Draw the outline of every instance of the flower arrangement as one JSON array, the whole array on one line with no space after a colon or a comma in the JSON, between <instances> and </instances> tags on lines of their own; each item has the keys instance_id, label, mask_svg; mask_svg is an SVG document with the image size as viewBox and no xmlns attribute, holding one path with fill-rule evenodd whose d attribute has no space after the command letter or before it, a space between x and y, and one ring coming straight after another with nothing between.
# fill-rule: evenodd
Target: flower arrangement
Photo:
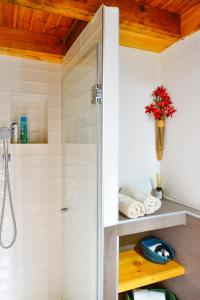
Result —
<instances>
[{"instance_id":1,"label":"flower arrangement","mask_svg":"<svg viewBox=\"0 0 200 300\"><path fill-rule=\"evenodd\" d=\"M150 114L151 114L154 116L155 120L161 120L166 118L172 117L176 110L174 107L170 97L165 87L163 86L159 86L152 92L153 102L149 105L145 107L145 113Z\"/></svg>"}]
</instances>

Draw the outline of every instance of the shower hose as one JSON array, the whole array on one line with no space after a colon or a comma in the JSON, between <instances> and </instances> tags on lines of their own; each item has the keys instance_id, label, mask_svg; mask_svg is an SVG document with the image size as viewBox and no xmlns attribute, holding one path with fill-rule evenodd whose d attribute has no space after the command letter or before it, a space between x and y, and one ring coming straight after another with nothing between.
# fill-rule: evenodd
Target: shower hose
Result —
<instances>
[{"instance_id":1,"label":"shower hose","mask_svg":"<svg viewBox=\"0 0 200 300\"><path fill-rule=\"evenodd\" d=\"M12 196L10 183L9 168L8 163L9 165L10 155L3 154L4 166L4 184L3 197L1 213L0 224L0 246L5 249L9 249L15 242L17 235L17 228L14 211ZM6 201L7 195L7 191L8 193L8 199L10 206L11 215L13 224L14 234L11 242L7 245L3 242L2 236L3 232L3 227L5 215Z\"/></svg>"}]
</instances>

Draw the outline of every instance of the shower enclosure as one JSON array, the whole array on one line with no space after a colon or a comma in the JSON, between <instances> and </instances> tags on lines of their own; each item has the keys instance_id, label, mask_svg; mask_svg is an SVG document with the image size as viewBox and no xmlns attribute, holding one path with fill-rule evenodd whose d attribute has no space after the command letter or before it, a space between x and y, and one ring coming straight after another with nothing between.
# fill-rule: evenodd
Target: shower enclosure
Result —
<instances>
[{"instance_id":1,"label":"shower enclosure","mask_svg":"<svg viewBox=\"0 0 200 300\"><path fill-rule=\"evenodd\" d=\"M62 68L63 136L63 216L62 220L63 236L63 257L62 290L63 300L83 299L88 300L103 299L103 246L104 218L103 201L106 197L106 185L110 185L108 190L112 190L113 182L108 178L105 183L104 172L111 166L114 153L110 153L103 144L106 138L112 139L112 125L107 126L106 122L112 123L112 113L109 120L104 110L113 104L113 90L118 88L112 85L117 75L112 72L117 68L116 61L114 67L107 51L112 55L115 51L111 54L112 39L115 34L118 22L118 10L111 8L102 7L98 12L93 20L85 29L73 45L67 54ZM114 39L116 44L118 48L118 39ZM109 160L109 166L103 164ZM116 28L112 31L114 24Z\"/></svg>"},{"instance_id":2,"label":"shower enclosure","mask_svg":"<svg viewBox=\"0 0 200 300\"><path fill-rule=\"evenodd\" d=\"M118 187L117 176L117 143L118 129L116 119L118 103L118 9L102 7L92 19L69 50L61 66L59 65L10 57L0 57L0 127L10 127L11 122L20 120L21 115L28 115L29 144L9 144L9 150L3 157L3 144L0 140L0 208L5 206L0 222L2 226L2 240L6 247L12 245L9 249L0 248L0 300L113 300L104 298L104 227L117 224L117 191ZM9 152L12 159L9 167L14 211L16 218L17 232L13 215L8 179ZM0 134L6 146L8 137ZM4 188L7 188L6 203L3 196ZM63 136L61 142L61 130Z\"/></svg>"}]
</instances>

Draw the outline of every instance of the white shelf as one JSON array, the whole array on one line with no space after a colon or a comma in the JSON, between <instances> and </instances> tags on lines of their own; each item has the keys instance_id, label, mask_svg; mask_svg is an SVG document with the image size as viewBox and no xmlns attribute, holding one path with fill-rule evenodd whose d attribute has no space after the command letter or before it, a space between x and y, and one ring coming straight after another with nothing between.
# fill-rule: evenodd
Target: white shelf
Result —
<instances>
[{"instance_id":1,"label":"white shelf","mask_svg":"<svg viewBox=\"0 0 200 300\"><path fill-rule=\"evenodd\" d=\"M23 143L25 144L21 143L11 143L9 144L13 147L14 146L24 145L22 146L31 145L48 145L48 143L39 143L41 142L37 143L36 142L32 143Z\"/></svg>"},{"instance_id":2,"label":"white shelf","mask_svg":"<svg viewBox=\"0 0 200 300\"><path fill-rule=\"evenodd\" d=\"M181 225L186 225L186 219L187 215L194 216L192 217L200 218L200 211L178 203L170 200L162 200L162 205L161 209L156 212L155 214L151 215L147 215L143 217L136 219L129 219L124 216L120 214L119 219L117 226L118 235L121 236L138 233L143 232L165 228Z\"/></svg>"}]
</instances>

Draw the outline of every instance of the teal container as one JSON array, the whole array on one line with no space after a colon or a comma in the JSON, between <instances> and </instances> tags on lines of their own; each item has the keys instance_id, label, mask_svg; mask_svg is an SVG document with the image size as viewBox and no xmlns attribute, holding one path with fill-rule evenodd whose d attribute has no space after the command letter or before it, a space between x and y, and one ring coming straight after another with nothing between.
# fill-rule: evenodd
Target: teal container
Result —
<instances>
[{"instance_id":1,"label":"teal container","mask_svg":"<svg viewBox=\"0 0 200 300\"><path fill-rule=\"evenodd\" d=\"M151 236L152 237L147 237L142 240L141 242L141 246L144 257L150 261L157 264L165 264L170 261L174 259L175 255L174 251L166 242L155 237ZM150 249L151 245L152 246L157 244L161 244L164 249L168 251L169 255L169 257L166 257L159 255Z\"/></svg>"},{"instance_id":2,"label":"teal container","mask_svg":"<svg viewBox=\"0 0 200 300\"><path fill-rule=\"evenodd\" d=\"M21 134L21 143L23 144L27 144L28 142L28 137L27 122L27 118L24 114L23 116L21 116L20 128Z\"/></svg>"}]
</instances>

